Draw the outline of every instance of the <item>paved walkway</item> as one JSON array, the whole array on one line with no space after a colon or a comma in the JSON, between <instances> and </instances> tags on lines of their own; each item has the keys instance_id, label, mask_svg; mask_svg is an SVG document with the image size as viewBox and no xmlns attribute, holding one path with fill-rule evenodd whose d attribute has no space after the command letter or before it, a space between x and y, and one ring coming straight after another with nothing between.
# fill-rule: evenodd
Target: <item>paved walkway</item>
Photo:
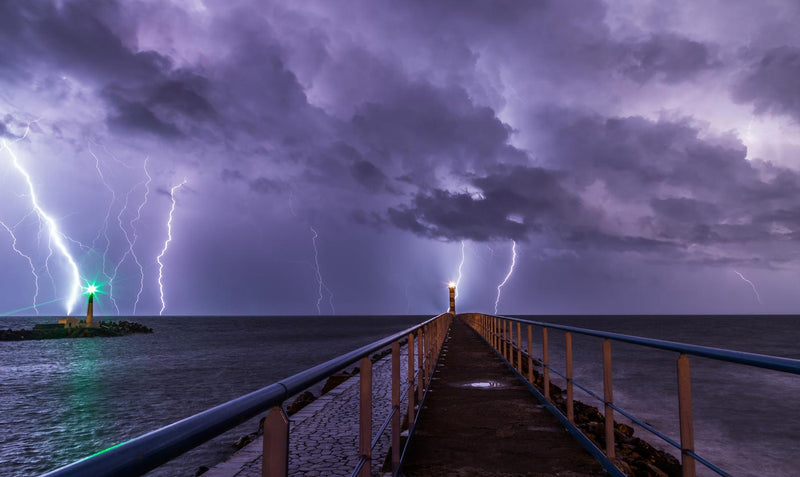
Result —
<instances>
[{"instance_id":1,"label":"paved walkway","mask_svg":"<svg viewBox=\"0 0 800 477\"><path fill-rule=\"evenodd\" d=\"M290 437L289 476L349 476L359 461L358 442L358 428L359 378L355 375L290 417ZM222 463L209 470L203 477L261 477L262 438L260 437ZM391 410L391 354L373 364L373 436L377 433ZM390 434L388 427L373 450L372 475L379 475L385 457L390 447ZM401 347L401 377L402 389L407 385L407 347ZM407 396L401 399L400 409L404 418L407 408Z\"/></svg>"},{"instance_id":2,"label":"paved walkway","mask_svg":"<svg viewBox=\"0 0 800 477\"><path fill-rule=\"evenodd\" d=\"M525 476L558 476L567 477L607 475L598 462L575 441L548 410L544 408L475 332L457 318L451 328L450 337L443 352L402 469L405 476L488 476L492 477Z\"/></svg>"}]
</instances>

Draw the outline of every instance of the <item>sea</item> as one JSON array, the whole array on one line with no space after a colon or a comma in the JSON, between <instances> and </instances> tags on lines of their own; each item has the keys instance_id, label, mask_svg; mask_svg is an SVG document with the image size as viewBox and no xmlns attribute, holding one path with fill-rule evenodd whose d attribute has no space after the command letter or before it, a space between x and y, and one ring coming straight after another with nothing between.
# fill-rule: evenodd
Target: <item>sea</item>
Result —
<instances>
[{"instance_id":1,"label":"sea","mask_svg":"<svg viewBox=\"0 0 800 477\"><path fill-rule=\"evenodd\" d=\"M222 316L148 317L123 318L153 327L155 333L109 338L0 342L0 476L28 476L41 474L260 388L329 359L429 318L425 316ZM746 476L797 476L800 430L800 376L691 357L695 451L730 474ZM800 359L800 318L789 316L529 316L535 320L735 350ZM676 371L677 354L614 342L612 349L614 403L673 438L679 441ZM255 418L148 474L154 476L194 476L200 466L211 467L233 452L232 442L256 429ZM602 396L602 342L598 339L574 335L575 380ZM57 317L1 317L0 328L29 328L38 323L52 323ZM558 369L564 361L563 333L550 330L550 364ZM676 455L671 447L639 427L635 434ZM593 397L576 389L575 399L598 406ZM535 330L534 353L541 349L541 330ZM716 475L699 465L697 475ZM563 387L563 382L553 375L553 383Z\"/></svg>"}]
</instances>

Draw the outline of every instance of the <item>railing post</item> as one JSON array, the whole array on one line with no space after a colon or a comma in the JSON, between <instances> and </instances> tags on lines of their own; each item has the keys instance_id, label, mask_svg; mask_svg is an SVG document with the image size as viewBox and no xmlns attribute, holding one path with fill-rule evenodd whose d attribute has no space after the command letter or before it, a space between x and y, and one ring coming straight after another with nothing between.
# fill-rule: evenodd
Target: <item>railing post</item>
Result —
<instances>
[{"instance_id":1,"label":"railing post","mask_svg":"<svg viewBox=\"0 0 800 477\"><path fill-rule=\"evenodd\" d=\"M415 411L414 407L415 403L414 374L415 370L414 361L414 336L412 332L408 336L408 383L409 387L408 398L408 410L407 414L409 431L412 427L415 419Z\"/></svg>"},{"instance_id":2,"label":"railing post","mask_svg":"<svg viewBox=\"0 0 800 477\"><path fill-rule=\"evenodd\" d=\"M360 411L359 442L360 456L366 460L359 473L359 477L371 477L371 450L372 428L372 363L368 356L361 360L360 369Z\"/></svg>"},{"instance_id":3,"label":"railing post","mask_svg":"<svg viewBox=\"0 0 800 477\"><path fill-rule=\"evenodd\" d=\"M491 344L492 342L492 346L496 351L498 347L497 344L498 344L497 337L497 319L493 317L491 319L492 339Z\"/></svg>"},{"instance_id":4,"label":"railing post","mask_svg":"<svg viewBox=\"0 0 800 477\"><path fill-rule=\"evenodd\" d=\"M573 364L572 341L572 337L571 332L566 332L565 337L566 372L567 384L566 382L567 398L567 415L569 422L574 423L574 413L573 390Z\"/></svg>"},{"instance_id":5,"label":"railing post","mask_svg":"<svg viewBox=\"0 0 800 477\"><path fill-rule=\"evenodd\" d=\"M548 329L545 327L543 327L543 345L542 358L543 378L544 380L543 385L544 395L546 400L550 401L550 395L549 364L549 356L548 333Z\"/></svg>"},{"instance_id":6,"label":"railing post","mask_svg":"<svg viewBox=\"0 0 800 477\"><path fill-rule=\"evenodd\" d=\"M522 343L521 324L517 321L517 369L519 373L522 373Z\"/></svg>"},{"instance_id":7,"label":"railing post","mask_svg":"<svg viewBox=\"0 0 800 477\"><path fill-rule=\"evenodd\" d=\"M611 342L606 338L603 343L603 369L604 399L605 403L604 407L605 425L606 449L606 454L609 459L613 461L615 457L614 428L613 410L610 405L613 404L612 373L611 350Z\"/></svg>"},{"instance_id":8,"label":"railing post","mask_svg":"<svg viewBox=\"0 0 800 477\"><path fill-rule=\"evenodd\" d=\"M689 359L685 354L680 354L677 363L678 391L680 424L682 471L683 477L695 477L695 459L691 456L686 454L687 451L694 452L693 424L691 398L691 383Z\"/></svg>"},{"instance_id":9,"label":"railing post","mask_svg":"<svg viewBox=\"0 0 800 477\"><path fill-rule=\"evenodd\" d=\"M513 369L514 365L514 323L509 320L508 324L509 330L509 354L507 358Z\"/></svg>"},{"instance_id":10,"label":"railing post","mask_svg":"<svg viewBox=\"0 0 800 477\"><path fill-rule=\"evenodd\" d=\"M511 361L511 323L507 320L503 320L503 325L505 328L505 333L503 333L504 338L505 336L506 353L505 357L507 361Z\"/></svg>"},{"instance_id":11,"label":"railing post","mask_svg":"<svg viewBox=\"0 0 800 477\"><path fill-rule=\"evenodd\" d=\"M501 319L500 320L499 326L500 328L500 349L501 355L504 359L506 355L505 336L505 320Z\"/></svg>"},{"instance_id":12,"label":"railing post","mask_svg":"<svg viewBox=\"0 0 800 477\"><path fill-rule=\"evenodd\" d=\"M289 430L289 420L283 409L279 406L275 406L269 410L264 421L263 427L262 468L262 477L286 477L288 474Z\"/></svg>"},{"instance_id":13,"label":"railing post","mask_svg":"<svg viewBox=\"0 0 800 477\"><path fill-rule=\"evenodd\" d=\"M393 414L392 423L391 449L392 461L392 472L396 473L399 468L400 456L400 362L400 349L399 342L395 341L392 346L392 410Z\"/></svg>"},{"instance_id":14,"label":"railing post","mask_svg":"<svg viewBox=\"0 0 800 477\"><path fill-rule=\"evenodd\" d=\"M424 384L422 371L423 367L423 330L421 327L417 332L417 362L419 377L416 381L418 402L422 402L423 390Z\"/></svg>"},{"instance_id":15,"label":"railing post","mask_svg":"<svg viewBox=\"0 0 800 477\"><path fill-rule=\"evenodd\" d=\"M533 374L532 341L532 326L527 324L527 340L528 362L528 381L533 384Z\"/></svg>"}]
</instances>

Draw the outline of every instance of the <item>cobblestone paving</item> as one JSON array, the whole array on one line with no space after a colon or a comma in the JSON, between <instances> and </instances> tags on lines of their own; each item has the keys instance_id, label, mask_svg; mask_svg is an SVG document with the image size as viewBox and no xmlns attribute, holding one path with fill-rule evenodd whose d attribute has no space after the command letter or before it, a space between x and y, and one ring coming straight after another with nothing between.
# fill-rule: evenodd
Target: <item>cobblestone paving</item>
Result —
<instances>
[{"instance_id":1,"label":"cobblestone paving","mask_svg":"<svg viewBox=\"0 0 800 477\"><path fill-rule=\"evenodd\" d=\"M289 464L289 476L349 476L359 461L358 436L359 375L355 375L290 417ZM262 439L258 439L206 473L204 477L261 477ZM373 439L391 411L391 354L373 364ZM372 473L375 477L382 475L380 471L390 446L390 426L388 426L373 449ZM401 386L401 418L405 417L408 405L407 395L402 396L407 384L407 347L401 347L400 370Z\"/></svg>"}]
</instances>

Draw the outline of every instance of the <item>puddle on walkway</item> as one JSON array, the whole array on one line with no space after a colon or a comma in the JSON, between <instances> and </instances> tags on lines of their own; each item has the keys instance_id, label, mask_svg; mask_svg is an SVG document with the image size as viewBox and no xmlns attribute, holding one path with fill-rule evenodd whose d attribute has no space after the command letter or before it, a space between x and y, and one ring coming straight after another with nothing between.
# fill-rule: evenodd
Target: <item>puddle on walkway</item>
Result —
<instances>
[{"instance_id":1,"label":"puddle on walkway","mask_svg":"<svg viewBox=\"0 0 800 477\"><path fill-rule=\"evenodd\" d=\"M459 386L464 387L478 389L499 389L508 387L509 386L505 383L490 380L488 381L481 381L464 383Z\"/></svg>"}]
</instances>

